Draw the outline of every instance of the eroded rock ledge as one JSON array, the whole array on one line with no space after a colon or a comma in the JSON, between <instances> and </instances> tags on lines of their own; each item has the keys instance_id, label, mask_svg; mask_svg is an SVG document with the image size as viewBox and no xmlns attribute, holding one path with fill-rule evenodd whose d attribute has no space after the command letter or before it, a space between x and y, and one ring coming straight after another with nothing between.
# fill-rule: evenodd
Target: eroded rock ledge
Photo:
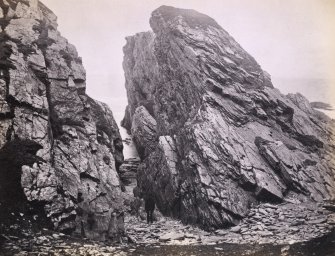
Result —
<instances>
[{"instance_id":1,"label":"eroded rock ledge","mask_svg":"<svg viewBox=\"0 0 335 256\"><path fill-rule=\"evenodd\" d=\"M285 201L288 196L302 202L315 202L334 198L334 122L323 114L313 109L307 99L300 94L283 95L273 87L269 74L262 70L259 64L224 30L211 18L195 11L163 6L153 12L150 21L152 31L140 33L127 38L127 43L124 49L124 65L128 103L123 124L132 133L143 162L138 171L138 184L144 193L154 193L159 209L166 215L176 217L186 223L197 224L206 229L225 227L239 223L241 219L248 216L251 205L262 201L276 203Z\"/></svg>"},{"instance_id":2,"label":"eroded rock ledge","mask_svg":"<svg viewBox=\"0 0 335 256\"><path fill-rule=\"evenodd\" d=\"M24 206L29 205L51 222L52 227L60 231L74 232L92 238L102 238L107 235L112 237L123 231L122 200L118 170L123 161L122 141L111 111L106 105L90 98L85 92L86 73L76 50L57 30L57 17L38 0L0 0L0 20L1 26L0 45L0 191L1 215L6 214L3 209L21 207L20 211L25 212ZM7 221L5 216L1 216L3 221Z\"/></svg>"}]
</instances>

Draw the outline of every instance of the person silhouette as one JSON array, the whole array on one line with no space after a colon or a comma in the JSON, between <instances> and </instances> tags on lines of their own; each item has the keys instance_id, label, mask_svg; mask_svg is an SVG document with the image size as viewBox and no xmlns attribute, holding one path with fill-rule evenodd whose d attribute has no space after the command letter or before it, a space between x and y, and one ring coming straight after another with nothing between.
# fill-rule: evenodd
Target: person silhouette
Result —
<instances>
[{"instance_id":1,"label":"person silhouette","mask_svg":"<svg viewBox=\"0 0 335 256\"><path fill-rule=\"evenodd\" d=\"M145 196L145 208L147 215L147 222L148 224L153 223L153 213L155 209L155 201L153 196L149 194Z\"/></svg>"}]
</instances>

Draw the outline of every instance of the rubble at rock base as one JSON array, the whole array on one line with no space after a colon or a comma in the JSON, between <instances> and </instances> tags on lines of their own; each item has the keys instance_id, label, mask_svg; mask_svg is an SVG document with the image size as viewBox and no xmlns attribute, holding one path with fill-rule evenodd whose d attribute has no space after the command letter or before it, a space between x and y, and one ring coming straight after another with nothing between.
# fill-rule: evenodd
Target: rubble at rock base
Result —
<instances>
[{"instance_id":1,"label":"rubble at rock base","mask_svg":"<svg viewBox=\"0 0 335 256\"><path fill-rule=\"evenodd\" d=\"M300 243L312 241L316 238L325 236L333 231L335 227L335 213L324 208L321 204L317 206L306 203L297 204L292 202L287 202L277 205L265 203L252 208L248 216L237 226L226 229L215 230L208 232L192 226L184 225L179 221L160 216L157 221L149 225L145 221L133 216L127 216L125 222L126 236L115 242L93 242L81 238L75 239L61 233L57 233L47 230L36 233L24 233L25 237L5 236L3 247L7 253L14 252L18 255L34 255L39 252L43 255L130 255L139 248L158 248L166 246L215 246L217 251L224 250L226 244L235 245L237 249L241 245L256 247L262 245L275 247L278 245L284 251L291 246ZM238 249L234 250L231 246L232 252L236 253Z\"/></svg>"},{"instance_id":2,"label":"rubble at rock base","mask_svg":"<svg viewBox=\"0 0 335 256\"><path fill-rule=\"evenodd\" d=\"M140 222L133 217L125 221L128 236L137 243L142 244L162 244L185 245L197 245L202 244L207 245L224 243L245 244L270 244L277 245L292 244L309 241L315 238L324 236L334 230L335 226L335 213L324 209L321 205L317 206L309 203L296 204L287 202L279 205L270 204L266 203L252 208L248 216L239 225L226 229L219 229L207 232L193 226L185 225L178 221L163 217L157 222L149 226L144 221Z\"/></svg>"}]
</instances>

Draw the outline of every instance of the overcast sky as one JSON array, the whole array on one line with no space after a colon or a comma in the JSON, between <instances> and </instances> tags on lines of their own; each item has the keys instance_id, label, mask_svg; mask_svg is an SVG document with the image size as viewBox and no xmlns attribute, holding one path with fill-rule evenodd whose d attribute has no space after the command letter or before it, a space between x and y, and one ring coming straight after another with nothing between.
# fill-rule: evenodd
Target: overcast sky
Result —
<instances>
[{"instance_id":1,"label":"overcast sky","mask_svg":"<svg viewBox=\"0 0 335 256\"><path fill-rule=\"evenodd\" d=\"M117 119L121 119L126 103L126 93L124 87L124 75L122 67L123 54L122 49L125 43L125 37L140 32L150 30L149 19L152 11L162 5L170 5L176 7L195 9L212 17L242 45L272 77L274 85L284 93L293 92L301 92L311 100L322 100L335 105L335 76L332 71L335 70L335 0L184 0L180 1L172 0L42 0L58 17L59 30L70 42L76 46L87 72L87 92L91 96L110 105Z\"/></svg>"}]
</instances>

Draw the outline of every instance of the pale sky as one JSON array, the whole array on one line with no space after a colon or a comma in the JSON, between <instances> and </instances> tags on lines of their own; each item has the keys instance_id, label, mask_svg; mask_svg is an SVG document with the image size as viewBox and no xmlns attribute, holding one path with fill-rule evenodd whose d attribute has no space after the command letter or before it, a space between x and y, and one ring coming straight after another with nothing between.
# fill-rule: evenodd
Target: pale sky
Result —
<instances>
[{"instance_id":1,"label":"pale sky","mask_svg":"<svg viewBox=\"0 0 335 256\"><path fill-rule=\"evenodd\" d=\"M109 104L117 120L121 120L126 104L126 94L124 86L124 75L122 67L123 52L122 48L125 43L125 37L140 32L150 30L149 19L152 11L162 5L166 5L197 10L212 17L241 44L244 49L250 53L263 68L271 74L274 86L280 89L283 93L294 92L300 92L312 101L321 100L335 105L335 76L332 71L335 70L335 0L187 0L179 1L173 0L42 0L58 17L59 30L77 49L87 71L87 93L94 98Z\"/></svg>"}]
</instances>

